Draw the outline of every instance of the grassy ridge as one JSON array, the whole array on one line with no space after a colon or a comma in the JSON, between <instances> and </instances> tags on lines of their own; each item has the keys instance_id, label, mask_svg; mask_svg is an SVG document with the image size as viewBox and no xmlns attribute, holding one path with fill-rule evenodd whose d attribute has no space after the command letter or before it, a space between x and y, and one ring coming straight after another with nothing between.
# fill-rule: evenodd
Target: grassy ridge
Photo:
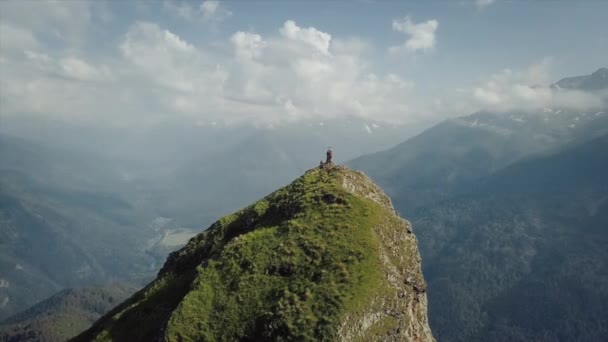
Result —
<instances>
[{"instance_id":1,"label":"grassy ridge","mask_svg":"<svg viewBox=\"0 0 608 342\"><path fill-rule=\"evenodd\" d=\"M380 222L384 209L371 200L347 192L341 185L341 172L351 172L338 169L334 171L311 170L288 186L279 190L251 206L218 221L205 232L194 238L182 249L172 254L154 282L108 315L82 336L80 340L148 340L163 334L168 341L209 341L277 339L294 340L331 340L336 335L343 313L363 310L369 303L370 297L381 285L381 263L378 252L379 242L372 228Z\"/></svg>"}]
</instances>

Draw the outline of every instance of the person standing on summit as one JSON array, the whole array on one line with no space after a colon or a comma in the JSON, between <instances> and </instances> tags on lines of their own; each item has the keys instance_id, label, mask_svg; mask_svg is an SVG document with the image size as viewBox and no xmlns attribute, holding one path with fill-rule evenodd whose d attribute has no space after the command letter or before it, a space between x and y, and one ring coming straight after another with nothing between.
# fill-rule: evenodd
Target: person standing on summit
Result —
<instances>
[{"instance_id":1,"label":"person standing on summit","mask_svg":"<svg viewBox=\"0 0 608 342\"><path fill-rule=\"evenodd\" d=\"M333 153L330 146L326 153L326 161L324 162L321 160L319 164L319 168L323 169L324 168L328 169L328 170L333 168L334 166L333 161L332 163Z\"/></svg>"}]
</instances>

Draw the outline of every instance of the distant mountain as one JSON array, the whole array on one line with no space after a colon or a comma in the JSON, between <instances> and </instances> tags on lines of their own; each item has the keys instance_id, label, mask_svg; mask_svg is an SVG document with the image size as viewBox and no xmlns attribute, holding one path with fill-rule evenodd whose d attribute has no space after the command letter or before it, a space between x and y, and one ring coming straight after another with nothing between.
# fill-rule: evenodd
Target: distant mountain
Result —
<instances>
[{"instance_id":1,"label":"distant mountain","mask_svg":"<svg viewBox=\"0 0 608 342\"><path fill-rule=\"evenodd\" d=\"M125 202L111 196L89 193L68 192L55 189L33 189L27 188L37 183L17 173L13 174L0 172L0 296L0 319L23 309L65 287L79 286L102 283L118 278L128 281L140 281L151 275L149 267L152 259L145 254L145 247L138 243L143 235L132 222L131 208Z\"/></svg>"},{"instance_id":2,"label":"distant mountain","mask_svg":"<svg viewBox=\"0 0 608 342\"><path fill-rule=\"evenodd\" d=\"M120 161L125 166L129 166L129 161L144 162L157 167L178 166L189 160L203 158L234 147L237 144L256 136L273 135L281 132L309 138L307 142L312 142L314 137L328 138L332 134L336 139L331 142L340 145L344 140L352 144L343 144L344 160L350 159L358 155L385 149L417 133L424 127L399 125L356 117L336 118L272 123L226 123L178 119L168 120L149 125L132 127L110 126L98 123L77 123L47 119L38 116L16 115L3 117L0 133L59 148L75 150ZM357 152L357 147L362 151Z\"/></svg>"},{"instance_id":3,"label":"distant mountain","mask_svg":"<svg viewBox=\"0 0 608 342\"><path fill-rule=\"evenodd\" d=\"M300 341L336 340L341 341L434 341L427 322L425 283L422 277L415 238L408 223L397 215L381 189L360 173L340 167L327 169L312 169L293 182L240 211L222 218L180 250L171 254L155 280L101 319L90 329L77 337L73 341L109 340L126 341L273 341L277 340Z\"/></svg>"},{"instance_id":4,"label":"distant mountain","mask_svg":"<svg viewBox=\"0 0 608 342\"><path fill-rule=\"evenodd\" d=\"M429 283L430 313L432 327L439 338L452 341L600 341L608 339L608 328L605 323L608 312L608 211L608 134L551 156L522 161L498 172L467 194L414 211L412 216L421 244L425 277Z\"/></svg>"},{"instance_id":5,"label":"distant mountain","mask_svg":"<svg viewBox=\"0 0 608 342\"><path fill-rule=\"evenodd\" d=\"M602 341L608 339L608 332L602 318L608 316L607 298L608 278L606 246L607 238L608 189L607 164L608 108L583 111L563 108L546 108L537 112L480 113L445 121L390 149L355 159L348 164L366 172L386 190L399 212L411 218L419 238L424 273L429 283L431 326L439 341ZM604 89L605 68L590 75L559 81L560 87L588 92Z\"/></svg>"},{"instance_id":6,"label":"distant mountain","mask_svg":"<svg viewBox=\"0 0 608 342\"><path fill-rule=\"evenodd\" d=\"M141 127L115 127L55 121L25 115L3 118L2 131L40 145L56 147L61 150L70 149L78 152L82 161L90 161L100 169L76 173L74 179L88 175L103 189L118 193L131 203L139 203L162 220L171 220L176 229L199 230L201 223L207 224L228 212L235 210L284 184L318 162L327 147L332 146L336 152L336 159L341 161L388 148L418 132L422 128L397 125L355 117L275 123L241 123L231 124L181 119L169 120ZM49 168L29 167L28 173L38 169L45 170ZM63 157L51 154L57 161L64 161ZM52 165L61 170L62 164L57 162ZM91 156L100 158L97 162Z\"/></svg>"},{"instance_id":7,"label":"distant mountain","mask_svg":"<svg viewBox=\"0 0 608 342\"><path fill-rule=\"evenodd\" d=\"M135 290L127 286L119 285L113 285L96 288L86 288L66 289L39 303L27 310L9 318L0 324L0 341L7 342L23 342L27 341L56 342L64 341L87 329L92 323L131 294Z\"/></svg>"},{"instance_id":8,"label":"distant mountain","mask_svg":"<svg viewBox=\"0 0 608 342\"><path fill-rule=\"evenodd\" d=\"M287 124L272 128L259 128L240 138L237 142L220 149L214 153L205 155L193 155L189 161L178 166L166 182L172 186L163 193L167 196L159 200L159 206L167 209L167 216L180 218L185 226L193 226L216 218L241 207L278 187L286 184L292 179L306 170L318 164L328 146L332 146L338 162L386 148L407 137L409 129L384 123L352 118L347 120L327 120L323 122L303 122L296 124Z\"/></svg>"},{"instance_id":9,"label":"distant mountain","mask_svg":"<svg viewBox=\"0 0 608 342\"><path fill-rule=\"evenodd\" d=\"M608 109L597 111L575 111L563 109L546 109L539 113L512 112L504 113L480 112L469 116L447 120L388 150L364 156L349 162L352 167L362 169L383 186L394 201L397 208L404 213L411 213L415 208L448 198L458 193L468 190L470 186L479 180L523 158L557 150L564 146L608 133Z\"/></svg>"},{"instance_id":10,"label":"distant mountain","mask_svg":"<svg viewBox=\"0 0 608 342\"><path fill-rule=\"evenodd\" d=\"M562 89L569 89L587 91L595 91L599 90L608 89L608 68L601 68L596 71L590 75L571 77L565 78L559 81L552 86L553 88Z\"/></svg>"},{"instance_id":11,"label":"distant mountain","mask_svg":"<svg viewBox=\"0 0 608 342\"><path fill-rule=\"evenodd\" d=\"M106 191L118 186L116 181L112 182L104 163L100 162L96 169L91 159L95 158L70 155L70 151L60 150L10 137L0 135L0 319L5 318L34 304L63 288L103 283L118 279L138 282L151 276L154 269L149 269L153 259L146 254L146 241L154 236L154 232L146 227L147 214L142 213L118 193Z\"/></svg>"}]
</instances>

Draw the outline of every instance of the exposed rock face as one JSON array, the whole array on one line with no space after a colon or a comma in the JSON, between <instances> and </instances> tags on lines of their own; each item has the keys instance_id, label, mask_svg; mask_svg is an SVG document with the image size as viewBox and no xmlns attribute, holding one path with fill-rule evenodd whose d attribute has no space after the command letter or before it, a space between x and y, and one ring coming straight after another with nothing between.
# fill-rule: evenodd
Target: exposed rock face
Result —
<instances>
[{"instance_id":1,"label":"exposed rock face","mask_svg":"<svg viewBox=\"0 0 608 342\"><path fill-rule=\"evenodd\" d=\"M377 340L386 341L434 341L428 322L426 284L422 276L420 256L417 247L417 241L412 231L410 223L398 216L389 199L380 188L360 172L346 172L342 180L342 187L348 191L372 200L386 209L388 213L374 230L381 242L380 255L384 272L384 280L394 292L375 296L371 303L363 313L355 313L347 315L344 319L340 328L340 339L344 341L358 340L367 341ZM385 332L385 336L375 335L372 327L376 327Z\"/></svg>"},{"instance_id":2,"label":"exposed rock face","mask_svg":"<svg viewBox=\"0 0 608 342\"><path fill-rule=\"evenodd\" d=\"M397 215L388 197L362 173L336 166L330 169L312 169L292 183L237 213L224 217L193 239L182 249L171 254L155 281L115 309L75 340L80 341L155 341L281 340L308 341L434 341L428 323L427 312L426 285L422 277L417 244L409 223Z\"/></svg>"}]
</instances>

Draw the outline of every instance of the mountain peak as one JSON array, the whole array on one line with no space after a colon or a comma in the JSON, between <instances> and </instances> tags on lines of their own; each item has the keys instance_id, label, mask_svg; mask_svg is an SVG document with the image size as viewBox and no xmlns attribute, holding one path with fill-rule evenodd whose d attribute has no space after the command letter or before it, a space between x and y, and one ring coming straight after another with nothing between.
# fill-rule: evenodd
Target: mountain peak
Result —
<instances>
[{"instance_id":1,"label":"mountain peak","mask_svg":"<svg viewBox=\"0 0 608 342\"><path fill-rule=\"evenodd\" d=\"M341 166L311 169L293 182L238 212L221 218L208 229L194 238L182 249L171 254L155 280L131 298L116 308L75 340L127 340L131 341L166 340L371 340L433 340L428 324L426 304L426 285L422 277L417 244L409 223L398 216L385 193L365 175Z\"/></svg>"},{"instance_id":2,"label":"mountain peak","mask_svg":"<svg viewBox=\"0 0 608 342\"><path fill-rule=\"evenodd\" d=\"M601 67L590 75L577 76L565 78L559 81L552 86L554 88L571 89L576 90L591 91L600 90L608 88L608 68Z\"/></svg>"},{"instance_id":3,"label":"mountain peak","mask_svg":"<svg viewBox=\"0 0 608 342\"><path fill-rule=\"evenodd\" d=\"M603 68L605 67L601 68L600 68L593 73L592 76L606 78L608 78L608 68Z\"/></svg>"},{"instance_id":4,"label":"mountain peak","mask_svg":"<svg viewBox=\"0 0 608 342\"><path fill-rule=\"evenodd\" d=\"M595 74L597 74L597 73L605 75L608 74L608 68L601 68L597 69L594 73Z\"/></svg>"}]
</instances>

